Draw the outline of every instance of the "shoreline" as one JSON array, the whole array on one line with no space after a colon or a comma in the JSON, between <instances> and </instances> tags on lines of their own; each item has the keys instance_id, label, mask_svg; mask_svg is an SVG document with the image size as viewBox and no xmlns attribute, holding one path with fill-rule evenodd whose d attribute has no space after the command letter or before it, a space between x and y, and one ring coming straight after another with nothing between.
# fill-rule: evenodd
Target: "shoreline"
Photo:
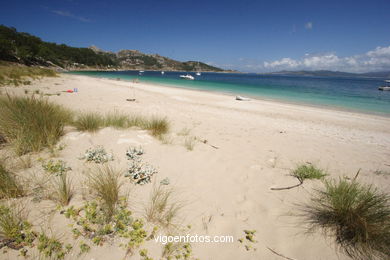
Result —
<instances>
[{"instance_id":1,"label":"shoreline","mask_svg":"<svg viewBox=\"0 0 390 260\"><path fill-rule=\"evenodd\" d=\"M324 105L318 105L302 102L297 102L281 99L277 99L262 97L255 95L244 95L249 98L253 101L274 102L273 103L289 105L301 107L315 108L321 110L326 110L340 112L365 115L377 117L390 118L390 113L386 113L370 111L366 111L355 109L351 109L343 107L338 106ZM222 95L227 97L231 97L235 98L235 96L240 94L227 92L210 90L192 88L182 85L183 86L177 85L152 82L141 82L142 78L138 78L140 84L147 84L158 87L168 88L179 89L198 92L205 93L210 93L218 95ZM116 82L120 81L124 82L128 82L134 84L131 80L123 79L119 80L102 76L79 75L70 73L66 73L64 74L72 75L104 79ZM242 102L249 102L247 101L239 101Z\"/></svg>"}]
</instances>

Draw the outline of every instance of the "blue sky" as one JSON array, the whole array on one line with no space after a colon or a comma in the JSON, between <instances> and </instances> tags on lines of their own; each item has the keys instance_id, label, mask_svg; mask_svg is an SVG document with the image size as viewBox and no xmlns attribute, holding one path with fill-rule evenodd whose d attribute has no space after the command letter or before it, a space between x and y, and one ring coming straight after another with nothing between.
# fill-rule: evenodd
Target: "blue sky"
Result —
<instances>
[{"instance_id":1,"label":"blue sky","mask_svg":"<svg viewBox=\"0 0 390 260\"><path fill-rule=\"evenodd\" d=\"M156 53L182 61L191 60L198 60L223 67L253 72L307 69L326 69L357 72L383 70L390 70L390 0L354 1L287 1L276 0L268 1L242 0L238 1L168 0L117 1L61 0L43 0L25 1L15 0L2 2L0 13L0 23L38 36L44 40L79 47L94 45L105 50L136 49L146 53Z\"/></svg>"}]
</instances>

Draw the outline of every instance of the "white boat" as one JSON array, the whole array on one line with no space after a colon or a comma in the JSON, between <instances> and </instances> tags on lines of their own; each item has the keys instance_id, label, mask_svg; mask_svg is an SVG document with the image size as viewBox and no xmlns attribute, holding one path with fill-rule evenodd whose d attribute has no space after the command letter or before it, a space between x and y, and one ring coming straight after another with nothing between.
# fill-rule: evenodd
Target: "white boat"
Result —
<instances>
[{"instance_id":1,"label":"white boat","mask_svg":"<svg viewBox=\"0 0 390 260\"><path fill-rule=\"evenodd\" d=\"M390 85L385 85L387 86L381 86L377 89L379 90L384 91L390 91ZM390 80L385 80L386 83L390 83Z\"/></svg>"},{"instance_id":2,"label":"white boat","mask_svg":"<svg viewBox=\"0 0 390 260\"><path fill-rule=\"evenodd\" d=\"M186 74L188 75L180 75L180 78L183 79L190 80L194 80L194 77L192 75Z\"/></svg>"},{"instance_id":3,"label":"white boat","mask_svg":"<svg viewBox=\"0 0 390 260\"><path fill-rule=\"evenodd\" d=\"M236 100L243 101L250 101L250 98L245 97L241 96L236 96Z\"/></svg>"},{"instance_id":4,"label":"white boat","mask_svg":"<svg viewBox=\"0 0 390 260\"><path fill-rule=\"evenodd\" d=\"M201 76L201 73L199 72L196 73L197 76Z\"/></svg>"},{"instance_id":5,"label":"white boat","mask_svg":"<svg viewBox=\"0 0 390 260\"><path fill-rule=\"evenodd\" d=\"M138 72L140 73L144 73L144 71L142 70L140 71Z\"/></svg>"},{"instance_id":6,"label":"white boat","mask_svg":"<svg viewBox=\"0 0 390 260\"><path fill-rule=\"evenodd\" d=\"M163 71L161 71L161 73L163 76L165 72Z\"/></svg>"}]
</instances>

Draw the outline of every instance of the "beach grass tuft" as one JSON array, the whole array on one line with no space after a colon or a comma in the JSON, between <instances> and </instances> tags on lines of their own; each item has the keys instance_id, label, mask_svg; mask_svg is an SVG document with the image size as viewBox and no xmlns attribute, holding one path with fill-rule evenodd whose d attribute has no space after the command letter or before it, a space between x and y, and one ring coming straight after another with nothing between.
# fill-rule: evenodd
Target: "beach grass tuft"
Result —
<instances>
[{"instance_id":1,"label":"beach grass tuft","mask_svg":"<svg viewBox=\"0 0 390 260\"><path fill-rule=\"evenodd\" d=\"M149 203L145 209L145 216L148 221L161 225L163 227L168 228L175 225L175 221L178 216L179 211L182 209L183 205L180 203L173 201L173 189L165 188L161 185L153 187L151 194Z\"/></svg>"},{"instance_id":2,"label":"beach grass tuft","mask_svg":"<svg viewBox=\"0 0 390 260\"><path fill-rule=\"evenodd\" d=\"M25 193L21 184L19 183L14 174L7 170L3 162L0 162L0 199L9 198L14 198L23 196Z\"/></svg>"},{"instance_id":3,"label":"beach grass tuft","mask_svg":"<svg viewBox=\"0 0 390 260\"><path fill-rule=\"evenodd\" d=\"M370 185L365 185L359 184L356 180L350 181L341 179L339 180L325 181L325 189L317 191L312 198L310 203L303 207L303 215L311 230L320 228L328 235L335 239L341 250L354 259L390 259L390 199L389 195L381 192Z\"/></svg>"},{"instance_id":4,"label":"beach grass tuft","mask_svg":"<svg viewBox=\"0 0 390 260\"><path fill-rule=\"evenodd\" d=\"M4 137L8 142L12 143L18 156L31 152L36 152L41 150L46 147L54 145L64 133L64 126L72 120L72 112L59 105L50 103L47 99L33 97L22 97L7 95L0 97L0 131Z\"/></svg>"},{"instance_id":5,"label":"beach grass tuft","mask_svg":"<svg viewBox=\"0 0 390 260\"><path fill-rule=\"evenodd\" d=\"M111 112L106 114L103 121L103 125L107 127L110 126L119 129L124 129L129 127L129 117L125 114L120 113L115 111L116 112Z\"/></svg>"},{"instance_id":6,"label":"beach grass tuft","mask_svg":"<svg viewBox=\"0 0 390 260\"><path fill-rule=\"evenodd\" d=\"M78 115L74 121L73 124L77 129L77 130L81 131L96 132L100 127L104 126L104 122L105 120L103 116L98 113L94 112L86 112Z\"/></svg>"},{"instance_id":7,"label":"beach grass tuft","mask_svg":"<svg viewBox=\"0 0 390 260\"><path fill-rule=\"evenodd\" d=\"M69 178L67 172L55 177L54 184L54 189L53 198L59 205L63 206L67 206L72 198L74 194L73 186L71 181Z\"/></svg>"},{"instance_id":8,"label":"beach grass tuft","mask_svg":"<svg viewBox=\"0 0 390 260\"><path fill-rule=\"evenodd\" d=\"M104 212L105 216L107 222L109 222L114 214L119 201L119 197L120 187L123 185L120 181L121 172L115 169L111 165L105 164L101 166L96 166L88 176L88 184L90 189L102 203L102 208Z\"/></svg>"},{"instance_id":9,"label":"beach grass tuft","mask_svg":"<svg viewBox=\"0 0 390 260\"><path fill-rule=\"evenodd\" d=\"M150 131L151 135L158 137L164 134L168 133L170 126L168 121L166 118L162 118L154 117L150 119L149 119L144 126L144 128Z\"/></svg>"}]
</instances>

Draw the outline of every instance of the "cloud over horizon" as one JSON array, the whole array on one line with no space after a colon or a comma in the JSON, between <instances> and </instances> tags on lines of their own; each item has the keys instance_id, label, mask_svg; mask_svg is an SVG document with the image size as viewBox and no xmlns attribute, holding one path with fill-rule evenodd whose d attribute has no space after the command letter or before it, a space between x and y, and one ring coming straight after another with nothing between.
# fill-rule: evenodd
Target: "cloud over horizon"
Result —
<instances>
[{"instance_id":1,"label":"cloud over horizon","mask_svg":"<svg viewBox=\"0 0 390 260\"><path fill-rule=\"evenodd\" d=\"M264 62L262 66L258 66L258 69L269 71L292 70L330 70L334 71L357 72L355 73L366 72L381 71L390 70L390 46L385 47L378 47L363 54L356 55L345 57L340 57L334 52L318 54L305 54L305 56L299 59L294 59L286 57L279 60Z\"/></svg>"}]
</instances>

